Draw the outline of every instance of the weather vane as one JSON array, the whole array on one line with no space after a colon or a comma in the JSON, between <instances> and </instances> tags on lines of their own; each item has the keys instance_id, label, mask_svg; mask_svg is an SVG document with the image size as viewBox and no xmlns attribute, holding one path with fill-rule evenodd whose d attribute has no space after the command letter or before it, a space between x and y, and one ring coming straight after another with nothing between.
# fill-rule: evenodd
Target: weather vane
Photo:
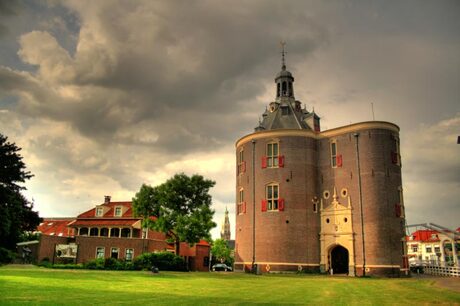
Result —
<instances>
[{"instance_id":1,"label":"weather vane","mask_svg":"<svg viewBox=\"0 0 460 306\"><path fill-rule=\"evenodd\" d=\"M282 69L284 70L286 69L285 60L285 55L287 52L286 53L285 48L286 42L284 41L280 41L280 44L282 49L281 53L282 55Z\"/></svg>"}]
</instances>

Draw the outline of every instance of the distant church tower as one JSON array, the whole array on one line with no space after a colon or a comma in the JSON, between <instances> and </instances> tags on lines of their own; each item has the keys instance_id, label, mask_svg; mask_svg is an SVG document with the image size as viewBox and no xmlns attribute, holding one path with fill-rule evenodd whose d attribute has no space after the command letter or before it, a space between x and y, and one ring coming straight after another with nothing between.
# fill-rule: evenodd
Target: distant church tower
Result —
<instances>
[{"instance_id":1,"label":"distant church tower","mask_svg":"<svg viewBox=\"0 0 460 306\"><path fill-rule=\"evenodd\" d=\"M229 220L228 211L226 207L224 222L222 223L221 234L221 239L228 241L231 239L230 224Z\"/></svg>"}]
</instances>

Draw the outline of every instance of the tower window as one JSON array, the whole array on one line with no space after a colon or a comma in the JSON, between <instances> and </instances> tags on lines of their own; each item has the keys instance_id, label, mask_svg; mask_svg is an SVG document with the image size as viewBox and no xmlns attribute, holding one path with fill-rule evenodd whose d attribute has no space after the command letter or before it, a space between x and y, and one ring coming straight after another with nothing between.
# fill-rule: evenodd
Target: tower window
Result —
<instances>
[{"instance_id":1,"label":"tower window","mask_svg":"<svg viewBox=\"0 0 460 306\"><path fill-rule=\"evenodd\" d=\"M293 87L291 82L289 82L289 96L293 96Z\"/></svg>"},{"instance_id":2,"label":"tower window","mask_svg":"<svg viewBox=\"0 0 460 306\"><path fill-rule=\"evenodd\" d=\"M266 186L266 192L267 210L269 211L274 210L278 210L279 192L279 188L278 184L273 183Z\"/></svg>"},{"instance_id":3,"label":"tower window","mask_svg":"<svg viewBox=\"0 0 460 306\"><path fill-rule=\"evenodd\" d=\"M337 145L336 141L332 141L330 145L331 151L331 164L333 168L336 168L337 166Z\"/></svg>"},{"instance_id":4,"label":"tower window","mask_svg":"<svg viewBox=\"0 0 460 306\"><path fill-rule=\"evenodd\" d=\"M400 148L400 145L399 138L395 136L394 139L395 147L395 151L392 151L391 154L392 163L396 165L401 166Z\"/></svg>"},{"instance_id":5,"label":"tower window","mask_svg":"<svg viewBox=\"0 0 460 306\"><path fill-rule=\"evenodd\" d=\"M244 160L244 151L242 150L238 152L238 174L241 174L245 172L246 170L246 162Z\"/></svg>"},{"instance_id":6,"label":"tower window","mask_svg":"<svg viewBox=\"0 0 460 306\"><path fill-rule=\"evenodd\" d=\"M285 80L282 84L282 96L286 96L287 94L287 83Z\"/></svg>"},{"instance_id":7,"label":"tower window","mask_svg":"<svg viewBox=\"0 0 460 306\"><path fill-rule=\"evenodd\" d=\"M279 97L280 95L280 83L277 83L277 90L276 97Z\"/></svg>"},{"instance_id":8,"label":"tower window","mask_svg":"<svg viewBox=\"0 0 460 306\"><path fill-rule=\"evenodd\" d=\"M238 205L237 203L238 214L244 214L246 211L246 203L244 201L244 190L242 187L239 191L238 196Z\"/></svg>"},{"instance_id":9,"label":"tower window","mask_svg":"<svg viewBox=\"0 0 460 306\"><path fill-rule=\"evenodd\" d=\"M279 144L277 143L271 143L267 144L267 167L278 167L278 163L279 159L278 160L279 152Z\"/></svg>"}]
</instances>

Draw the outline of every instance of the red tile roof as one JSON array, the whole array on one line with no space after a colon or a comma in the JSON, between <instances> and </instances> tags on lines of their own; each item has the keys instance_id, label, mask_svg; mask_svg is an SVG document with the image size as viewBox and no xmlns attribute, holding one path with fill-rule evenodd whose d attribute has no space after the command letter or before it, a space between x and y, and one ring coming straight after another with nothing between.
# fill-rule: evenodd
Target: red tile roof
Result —
<instances>
[{"instance_id":1,"label":"red tile roof","mask_svg":"<svg viewBox=\"0 0 460 306\"><path fill-rule=\"evenodd\" d=\"M127 209L121 217L126 218L131 218L133 217L132 208L132 202L128 201L123 201L125 202L114 202L104 203L100 205L98 205L98 207L102 206L103 207L107 207L110 209L101 217L114 217L114 211L116 206L123 206L127 208ZM77 218L99 218L102 216L96 216L96 207L95 207L77 216Z\"/></svg>"},{"instance_id":2,"label":"red tile roof","mask_svg":"<svg viewBox=\"0 0 460 306\"><path fill-rule=\"evenodd\" d=\"M68 225L74 221L76 220L72 218L64 218L60 219L54 218L45 218L41 224L37 227L37 231L38 231L45 235L49 235L69 237L74 235L74 231L73 229L68 227Z\"/></svg>"},{"instance_id":3,"label":"red tile roof","mask_svg":"<svg viewBox=\"0 0 460 306\"><path fill-rule=\"evenodd\" d=\"M114 219L96 219L92 220L84 219L78 219L73 223L69 226L75 227L84 226L132 226L137 222L140 220L136 219L118 219L112 218Z\"/></svg>"},{"instance_id":4,"label":"red tile roof","mask_svg":"<svg viewBox=\"0 0 460 306\"><path fill-rule=\"evenodd\" d=\"M411 234L412 238L413 236L412 241L431 242L436 242L440 240L438 236L439 233L437 231L431 230L418 230ZM409 237L406 239L409 240Z\"/></svg>"}]
</instances>

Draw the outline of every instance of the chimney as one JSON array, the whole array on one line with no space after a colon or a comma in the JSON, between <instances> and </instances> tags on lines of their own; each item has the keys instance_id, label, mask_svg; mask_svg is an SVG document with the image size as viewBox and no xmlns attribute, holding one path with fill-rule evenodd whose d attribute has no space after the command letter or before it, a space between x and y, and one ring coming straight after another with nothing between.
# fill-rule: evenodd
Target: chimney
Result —
<instances>
[{"instance_id":1,"label":"chimney","mask_svg":"<svg viewBox=\"0 0 460 306\"><path fill-rule=\"evenodd\" d=\"M104 204L106 204L110 203L111 199L111 196L104 196Z\"/></svg>"}]
</instances>

